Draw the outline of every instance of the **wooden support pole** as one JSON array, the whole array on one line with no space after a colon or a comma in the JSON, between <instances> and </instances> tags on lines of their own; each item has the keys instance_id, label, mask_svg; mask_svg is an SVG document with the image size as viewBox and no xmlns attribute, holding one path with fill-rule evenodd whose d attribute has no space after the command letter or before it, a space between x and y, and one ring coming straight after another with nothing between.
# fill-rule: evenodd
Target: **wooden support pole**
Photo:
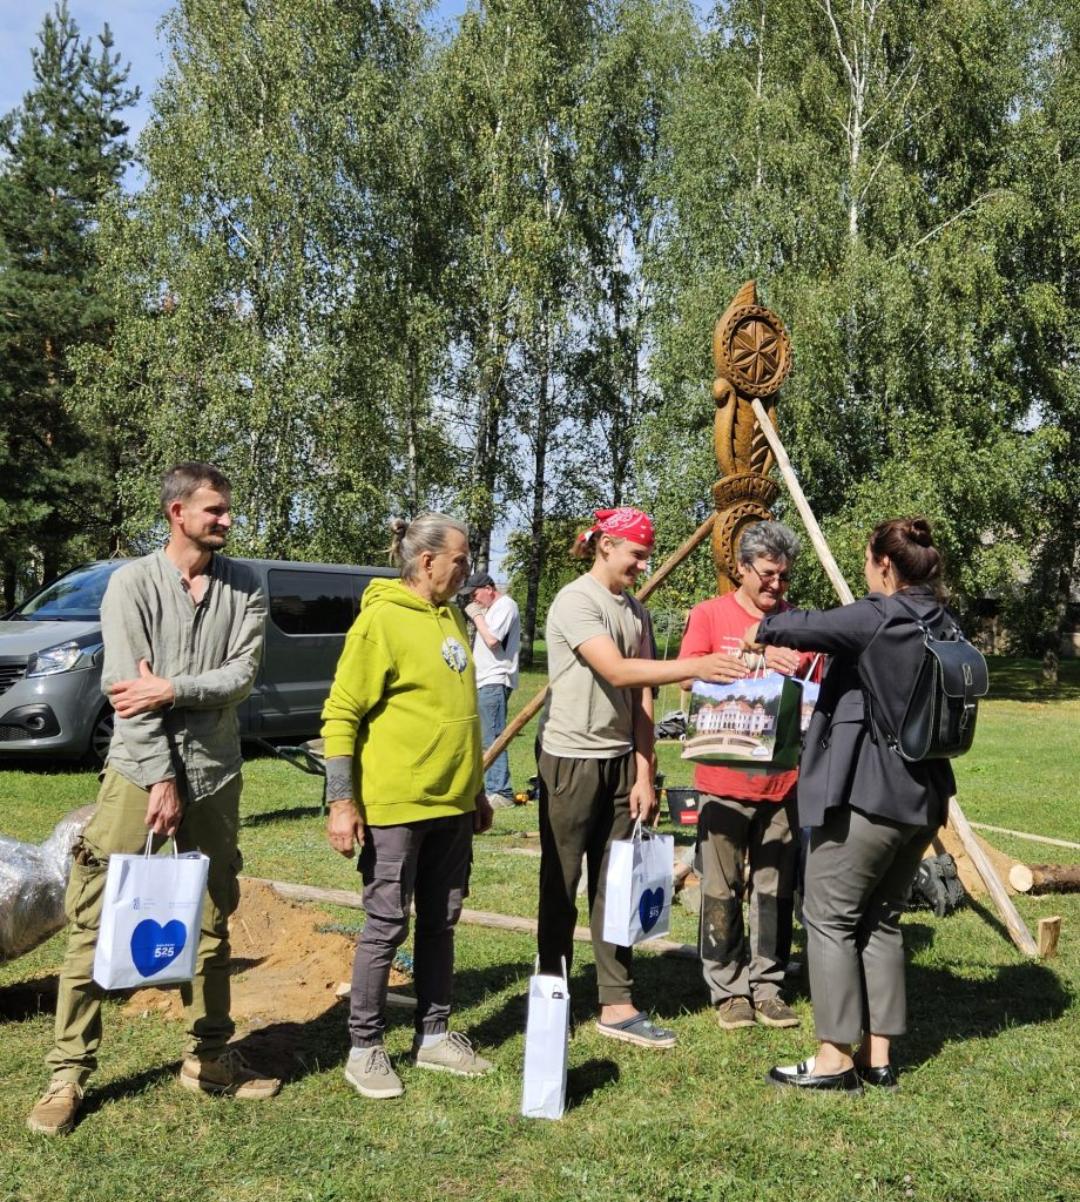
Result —
<instances>
[{"instance_id":1,"label":"wooden support pole","mask_svg":"<svg viewBox=\"0 0 1080 1202\"><path fill-rule=\"evenodd\" d=\"M358 909L364 909L360 892L303 885L263 878L242 877L243 880L268 886L280 896L290 900L328 904ZM536 935L537 920L463 908L459 921L467 925L475 925L517 933ZM696 947L663 939L652 939L636 945L636 950L649 951L659 955L683 959L698 959ZM574 941L590 943L592 937L589 928L578 926L574 928Z\"/></svg>"},{"instance_id":2,"label":"wooden support pole","mask_svg":"<svg viewBox=\"0 0 1080 1202\"><path fill-rule=\"evenodd\" d=\"M541 709L547 696L548 686L544 685L537 693L508 724L484 754L483 765L485 771L528 723Z\"/></svg>"},{"instance_id":3,"label":"wooden support pole","mask_svg":"<svg viewBox=\"0 0 1080 1202\"><path fill-rule=\"evenodd\" d=\"M955 798L949 801L949 826L959 837L968 855L976 867L1014 943L1026 955L1033 957L1038 956L1038 948L996 872L986 856Z\"/></svg>"},{"instance_id":4,"label":"wooden support pole","mask_svg":"<svg viewBox=\"0 0 1080 1202\"><path fill-rule=\"evenodd\" d=\"M676 567L680 565L711 533L715 520L715 514L711 514L684 543L680 545L646 582L635 596L639 601L644 602ZM540 710L546 698L548 687L544 686L508 724L484 754L483 764L485 771Z\"/></svg>"},{"instance_id":5,"label":"wooden support pole","mask_svg":"<svg viewBox=\"0 0 1080 1202\"><path fill-rule=\"evenodd\" d=\"M712 513L699 526L688 539L683 542L654 573L653 572L635 595L637 600L643 603L676 568L684 562L695 549L710 536L716 519L716 514Z\"/></svg>"},{"instance_id":6,"label":"wooden support pole","mask_svg":"<svg viewBox=\"0 0 1080 1202\"><path fill-rule=\"evenodd\" d=\"M766 411L759 400L755 398L752 402L753 411L774 455L778 467L790 493L821 563L843 604L850 604L854 597L836 562L802 490L783 445Z\"/></svg>"}]
</instances>

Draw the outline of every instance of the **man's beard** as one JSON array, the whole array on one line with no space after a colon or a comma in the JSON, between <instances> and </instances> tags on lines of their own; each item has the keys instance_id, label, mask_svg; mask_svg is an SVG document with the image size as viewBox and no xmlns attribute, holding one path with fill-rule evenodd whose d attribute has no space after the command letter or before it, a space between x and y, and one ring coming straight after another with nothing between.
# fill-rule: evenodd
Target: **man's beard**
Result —
<instances>
[{"instance_id":1,"label":"man's beard","mask_svg":"<svg viewBox=\"0 0 1080 1202\"><path fill-rule=\"evenodd\" d=\"M221 549L227 540L228 531L219 530L197 537L191 539L200 550L212 552Z\"/></svg>"}]
</instances>

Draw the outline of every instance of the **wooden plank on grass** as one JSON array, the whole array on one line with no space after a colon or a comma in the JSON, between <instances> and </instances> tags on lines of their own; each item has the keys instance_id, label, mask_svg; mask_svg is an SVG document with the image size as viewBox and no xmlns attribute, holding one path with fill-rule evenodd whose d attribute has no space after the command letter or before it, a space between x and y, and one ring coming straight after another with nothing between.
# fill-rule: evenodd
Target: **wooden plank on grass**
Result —
<instances>
[{"instance_id":1,"label":"wooden plank on grass","mask_svg":"<svg viewBox=\"0 0 1080 1202\"><path fill-rule=\"evenodd\" d=\"M290 900L336 905L363 910L362 895L353 891L309 886L263 878L243 877L241 879L269 886L280 896ZM537 930L537 920L463 908L459 922L464 924L535 935ZM661 939L652 939L637 945L637 949L664 956L696 960L699 954L694 946ZM576 926L572 937L578 942L591 942L591 933L588 928Z\"/></svg>"},{"instance_id":2,"label":"wooden plank on grass","mask_svg":"<svg viewBox=\"0 0 1080 1202\"><path fill-rule=\"evenodd\" d=\"M976 829L989 831L1004 834L1018 838L1050 845L1064 847L1080 851L1080 844L1072 841L1030 833L978 822L970 822L971 826Z\"/></svg>"}]
</instances>

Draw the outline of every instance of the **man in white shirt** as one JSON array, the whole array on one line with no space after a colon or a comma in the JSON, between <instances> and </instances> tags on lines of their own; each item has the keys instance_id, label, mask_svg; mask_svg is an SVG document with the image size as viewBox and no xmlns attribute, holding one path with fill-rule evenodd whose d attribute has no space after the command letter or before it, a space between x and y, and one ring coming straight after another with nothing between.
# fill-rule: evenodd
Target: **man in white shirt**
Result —
<instances>
[{"instance_id":1,"label":"man in white shirt","mask_svg":"<svg viewBox=\"0 0 1080 1202\"><path fill-rule=\"evenodd\" d=\"M518 606L511 597L499 592L492 577L485 571L470 575L462 592L471 596L465 611L476 628L473 648L484 749L488 748L505 728L509 696L518 683L518 662L520 639L520 622ZM485 786L489 802L496 807L514 804L507 752L503 751L486 771Z\"/></svg>"}]
</instances>

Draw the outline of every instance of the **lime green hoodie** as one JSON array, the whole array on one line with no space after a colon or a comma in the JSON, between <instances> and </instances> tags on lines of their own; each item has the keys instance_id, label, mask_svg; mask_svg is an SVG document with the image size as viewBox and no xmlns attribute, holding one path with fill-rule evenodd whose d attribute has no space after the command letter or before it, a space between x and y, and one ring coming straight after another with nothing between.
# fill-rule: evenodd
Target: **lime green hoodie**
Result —
<instances>
[{"instance_id":1,"label":"lime green hoodie","mask_svg":"<svg viewBox=\"0 0 1080 1202\"><path fill-rule=\"evenodd\" d=\"M349 632L322 715L326 757L352 755L357 798L363 803L365 820L376 827L472 812L483 781L481 737L474 667L462 614L454 605L436 605L420 598L400 580L372 579L363 593L360 613Z\"/></svg>"}]
</instances>

